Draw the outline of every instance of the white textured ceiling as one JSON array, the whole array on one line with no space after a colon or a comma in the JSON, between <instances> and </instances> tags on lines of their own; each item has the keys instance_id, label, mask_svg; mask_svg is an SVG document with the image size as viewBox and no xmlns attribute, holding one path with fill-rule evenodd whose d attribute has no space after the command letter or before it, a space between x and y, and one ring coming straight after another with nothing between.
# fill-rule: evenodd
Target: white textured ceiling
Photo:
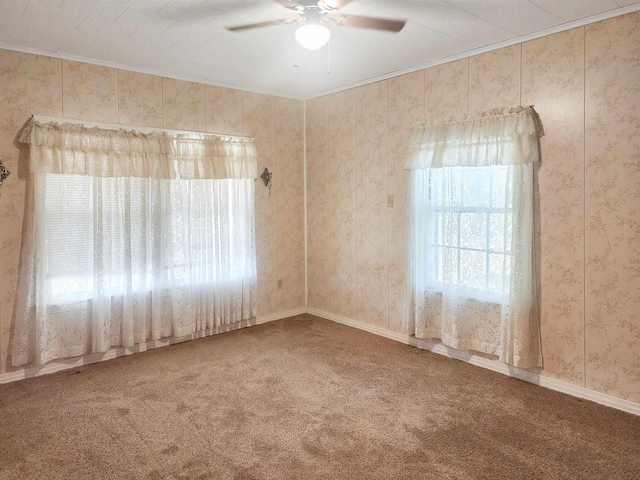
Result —
<instances>
[{"instance_id":1,"label":"white textured ceiling","mask_svg":"<svg viewBox=\"0 0 640 480\"><path fill-rule=\"evenodd\" d=\"M399 34L331 26L330 56L327 47L311 53L297 46L293 36L296 25L282 25L231 33L224 26L271 20L288 17L292 12L272 0L0 0L0 46L198 81L297 98L309 98L397 73L436 63L487 47L499 46L578 24L640 9L640 0L354 0L343 9L344 13L409 20ZM328 74L329 57L331 70Z\"/></svg>"}]
</instances>

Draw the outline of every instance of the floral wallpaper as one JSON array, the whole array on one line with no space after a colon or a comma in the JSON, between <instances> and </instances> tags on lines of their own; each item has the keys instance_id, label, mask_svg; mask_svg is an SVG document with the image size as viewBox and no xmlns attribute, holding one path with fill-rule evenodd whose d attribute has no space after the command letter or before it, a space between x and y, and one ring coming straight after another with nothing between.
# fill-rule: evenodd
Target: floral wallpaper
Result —
<instances>
[{"instance_id":1,"label":"floral wallpaper","mask_svg":"<svg viewBox=\"0 0 640 480\"><path fill-rule=\"evenodd\" d=\"M305 278L304 223L304 166L300 156L304 149L304 112L302 102L278 97L276 101L276 127L275 138L276 157L279 185L276 199L278 247L277 254L278 278L283 280L282 285L278 287L278 310L289 310L305 305Z\"/></svg>"},{"instance_id":2,"label":"floral wallpaper","mask_svg":"<svg viewBox=\"0 0 640 480\"><path fill-rule=\"evenodd\" d=\"M63 96L63 116L69 118L109 123L118 123L118 87L117 70L111 68L70 61L62 60Z\"/></svg>"},{"instance_id":3,"label":"floral wallpaper","mask_svg":"<svg viewBox=\"0 0 640 480\"><path fill-rule=\"evenodd\" d=\"M11 51L0 50L0 130L0 161L13 173L0 188L0 372L6 371L6 360L9 342L11 320L15 295L20 247L25 185L18 167L18 151L15 146L18 133L22 127L34 111L46 116L60 116L62 112L62 65L60 60Z\"/></svg>"},{"instance_id":4,"label":"floral wallpaper","mask_svg":"<svg viewBox=\"0 0 640 480\"><path fill-rule=\"evenodd\" d=\"M201 132L205 131L205 90L204 85L192 82L167 78L163 78L163 128L182 130L196 131Z\"/></svg>"},{"instance_id":5,"label":"floral wallpaper","mask_svg":"<svg viewBox=\"0 0 640 480\"><path fill-rule=\"evenodd\" d=\"M163 81L162 77L122 70L118 70L119 95L118 100L119 124L134 125L150 127L163 127Z\"/></svg>"},{"instance_id":6,"label":"floral wallpaper","mask_svg":"<svg viewBox=\"0 0 640 480\"><path fill-rule=\"evenodd\" d=\"M540 272L542 287L540 321L546 375L580 385L584 383L584 150L584 28L579 28L525 43L522 49L522 104L534 104L544 124L546 134L541 140L543 156L539 172L541 249L542 262Z\"/></svg>"},{"instance_id":7,"label":"floral wallpaper","mask_svg":"<svg viewBox=\"0 0 640 480\"><path fill-rule=\"evenodd\" d=\"M329 190L330 180L329 142L327 140L329 130L327 110L327 103L324 98L309 100L306 105L307 201L306 205L307 213L307 305L326 311L331 312L329 285L329 260L330 256L329 231L331 198Z\"/></svg>"},{"instance_id":8,"label":"floral wallpaper","mask_svg":"<svg viewBox=\"0 0 640 480\"><path fill-rule=\"evenodd\" d=\"M354 89L331 95L327 109L328 134L324 141L329 141L329 190L330 198L329 247L332 253L328 259L330 272L329 281L330 304L333 312L348 318L357 318L358 303L357 298L356 232L357 200L357 125L356 111L357 93Z\"/></svg>"},{"instance_id":9,"label":"floral wallpaper","mask_svg":"<svg viewBox=\"0 0 640 480\"><path fill-rule=\"evenodd\" d=\"M469 105L469 58L463 59L424 70L424 111L425 119L438 119L447 120L453 117L459 117L468 113ZM475 56L474 66L480 63ZM478 83L481 79L475 79Z\"/></svg>"},{"instance_id":10,"label":"floral wallpaper","mask_svg":"<svg viewBox=\"0 0 640 480\"><path fill-rule=\"evenodd\" d=\"M512 46L489 52L469 58L468 71L469 84L467 113L471 113L484 111L501 106L520 105L520 77L521 55L521 44Z\"/></svg>"},{"instance_id":11,"label":"floral wallpaper","mask_svg":"<svg viewBox=\"0 0 640 480\"><path fill-rule=\"evenodd\" d=\"M357 100L356 213L356 265L358 278L357 289L358 318L367 318L370 323L386 328L388 324L388 317L387 236L376 233L386 230L387 218L387 148L388 82L379 82L360 87L356 90Z\"/></svg>"},{"instance_id":12,"label":"floral wallpaper","mask_svg":"<svg viewBox=\"0 0 640 480\"><path fill-rule=\"evenodd\" d=\"M585 323L586 387L604 391L620 397L638 400L640 386L640 12L611 19L585 27L585 160L586 164L585 177L585 254Z\"/></svg>"},{"instance_id":13,"label":"floral wallpaper","mask_svg":"<svg viewBox=\"0 0 640 480\"><path fill-rule=\"evenodd\" d=\"M408 189L408 172L404 167L408 146L412 133L412 124L424 120L425 110L425 71L423 70L392 78L388 81L387 160L387 195L393 195L393 207L387 207L388 277L389 292L388 329L398 332L403 332L403 315L405 302L406 274L407 221L408 205L406 193Z\"/></svg>"},{"instance_id":14,"label":"floral wallpaper","mask_svg":"<svg viewBox=\"0 0 640 480\"><path fill-rule=\"evenodd\" d=\"M278 295L277 242L277 194L273 193L273 189L278 189L279 180L275 152L275 111L276 101L275 97L246 92L243 95L243 134L255 138L258 155L258 172L261 173L266 166L272 174L272 192L260 182L255 190L255 201L260 210L256 212L256 246L258 285L258 302L261 307L260 314L265 315L277 312Z\"/></svg>"},{"instance_id":15,"label":"floral wallpaper","mask_svg":"<svg viewBox=\"0 0 640 480\"><path fill-rule=\"evenodd\" d=\"M307 169L310 182L307 192L309 243L309 307L402 333L405 283L407 174L403 169L404 153L413 121L448 118L498 107L534 104L543 122L546 134L541 140L542 160L539 172L541 320L544 361L543 375L640 403L640 153L640 11L612 19L319 98L307 102ZM386 207L385 195L394 195L394 207Z\"/></svg>"},{"instance_id":16,"label":"floral wallpaper","mask_svg":"<svg viewBox=\"0 0 640 480\"><path fill-rule=\"evenodd\" d=\"M243 129L243 117L242 113L243 91L210 85L205 85L205 90L206 132L233 135L242 135Z\"/></svg>"},{"instance_id":17,"label":"floral wallpaper","mask_svg":"<svg viewBox=\"0 0 640 480\"><path fill-rule=\"evenodd\" d=\"M260 156L260 167L277 172L271 192L260 183L256 183L256 217L259 282L258 315L262 316L304 307L304 253L303 102L127 71L0 49L0 160L13 173L0 188L0 374L11 370L7 362L12 313L15 295L24 203L24 182L21 178L15 139L21 127L32 114L111 123L203 131L217 133L255 136ZM284 288L278 290L279 278Z\"/></svg>"}]
</instances>

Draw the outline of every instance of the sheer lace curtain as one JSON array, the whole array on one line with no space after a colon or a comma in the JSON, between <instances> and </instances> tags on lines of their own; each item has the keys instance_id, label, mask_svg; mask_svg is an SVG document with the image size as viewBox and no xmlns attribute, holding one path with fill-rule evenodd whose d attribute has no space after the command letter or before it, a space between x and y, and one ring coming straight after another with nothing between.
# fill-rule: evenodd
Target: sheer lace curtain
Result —
<instances>
[{"instance_id":1,"label":"sheer lace curtain","mask_svg":"<svg viewBox=\"0 0 640 480\"><path fill-rule=\"evenodd\" d=\"M40 364L59 358L106 351L115 346L130 347L143 342L225 327L256 316L256 273L253 184L257 171L256 150L250 139L187 135L172 138L165 133L144 134L131 131L88 128L81 125L48 123L43 125L32 119L19 139L28 149L27 197L17 297L13 323L12 365Z\"/></svg>"},{"instance_id":2,"label":"sheer lace curtain","mask_svg":"<svg viewBox=\"0 0 640 480\"><path fill-rule=\"evenodd\" d=\"M534 239L534 168L539 159L539 137L542 131L537 115L531 106L511 109L500 109L450 122L423 126L416 129L407 162L410 174L410 235L408 331L417 337L440 339L446 346L497 355L501 361L519 367L534 367L542 364L537 303Z\"/></svg>"}]
</instances>

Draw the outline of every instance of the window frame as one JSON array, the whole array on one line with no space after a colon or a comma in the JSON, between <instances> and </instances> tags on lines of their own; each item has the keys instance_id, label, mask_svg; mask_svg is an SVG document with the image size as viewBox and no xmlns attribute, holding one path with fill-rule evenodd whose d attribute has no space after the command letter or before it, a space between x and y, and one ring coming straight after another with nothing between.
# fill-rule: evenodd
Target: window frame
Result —
<instances>
[{"instance_id":1,"label":"window frame","mask_svg":"<svg viewBox=\"0 0 640 480\"><path fill-rule=\"evenodd\" d=\"M507 170L505 166L493 166L475 166L445 167L441 169L425 169L423 180L428 183L428 194L425 198L425 203L422 207L423 213L423 221L430 222L434 227L434 232L431 238L427 238L424 246L427 250L427 268L426 287L433 291L442 293L449 286L468 298L483 302L497 304L502 303L502 299L505 292L505 284L500 290L491 288L490 281L490 255L502 255L503 269L507 268L505 262L509 262L511 256L506 226L513 209L505 206L492 206L493 200L493 192L496 183L497 175L493 174L498 167ZM459 205L453 205L445 206L436 201L434 191L437 187L433 183L435 170L451 170L458 169L461 173L459 178L462 185L465 170L486 170L489 174L488 206L477 206L465 205L464 188L460 185ZM484 253L484 267L483 282L486 288L479 288L465 284L461 267L463 251ZM483 244L485 248L462 247L462 217L463 213L484 214ZM456 252L456 272L457 282L445 282L443 278L444 261L439 253L445 249L449 249ZM503 216L504 231L502 235L503 251L496 251L491 248L491 214ZM457 233L455 245L447 245L445 237L440 231L446 214L456 214ZM499 188L507 188L508 180L504 175L502 184Z\"/></svg>"}]
</instances>

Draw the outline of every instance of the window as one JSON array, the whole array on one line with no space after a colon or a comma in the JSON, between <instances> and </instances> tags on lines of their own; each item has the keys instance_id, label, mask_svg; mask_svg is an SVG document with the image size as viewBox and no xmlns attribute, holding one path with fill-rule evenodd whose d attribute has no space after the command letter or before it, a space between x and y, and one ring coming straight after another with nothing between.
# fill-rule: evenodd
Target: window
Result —
<instances>
[{"instance_id":1,"label":"window","mask_svg":"<svg viewBox=\"0 0 640 480\"><path fill-rule=\"evenodd\" d=\"M183 286L223 286L226 280L231 283L242 279L245 250L242 241L236 241L250 236L250 214L239 199L247 197L253 181L244 179L160 180L144 178L116 178L73 175L48 174L44 177L46 197L45 220L46 267L46 304L57 305L90 299L98 294L95 287L97 269L94 263L99 255L100 294L111 296L124 295L127 290L139 293L149 291L158 283L164 288ZM162 267L160 273L154 271L150 256L156 256ZM229 276L217 278L224 263L228 266ZM163 202L162 195L169 195ZM162 243L157 238L161 233Z\"/></svg>"},{"instance_id":2,"label":"window","mask_svg":"<svg viewBox=\"0 0 640 480\"><path fill-rule=\"evenodd\" d=\"M425 125L416 129L407 163L411 181L410 237L408 331L420 338L437 338L450 347L497 355L501 361L520 367L540 366L541 362L533 235L535 166L539 160L538 140L541 130L537 116L531 106L512 109L500 109L446 123Z\"/></svg>"},{"instance_id":3,"label":"window","mask_svg":"<svg viewBox=\"0 0 640 480\"><path fill-rule=\"evenodd\" d=\"M470 298L500 303L505 283L509 284L509 250L511 230L511 212L505 204L507 166L484 167L454 167L418 171L418 181L423 183L428 192L424 197L425 203L421 207L428 222L433 222L429 229L432 233L424 246L431 255L428 260L429 287L441 292L445 283L456 286Z\"/></svg>"},{"instance_id":4,"label":"window","mask_svg":"<svg viewBox=\"0 0 640 480\"><path fill-rule=\"evenodd\" d=\"M256 271L254 201L254 180L257 176L256 152L251 139L193 134L146 133L85 127L75 124L40 123L31 119L19 138L28 147L27 204L14 323L13 365L41 364L54 359L110 350L114 346L130 347L150 340L225 329L256 316Z\"/></svg>"}]
</instances>

